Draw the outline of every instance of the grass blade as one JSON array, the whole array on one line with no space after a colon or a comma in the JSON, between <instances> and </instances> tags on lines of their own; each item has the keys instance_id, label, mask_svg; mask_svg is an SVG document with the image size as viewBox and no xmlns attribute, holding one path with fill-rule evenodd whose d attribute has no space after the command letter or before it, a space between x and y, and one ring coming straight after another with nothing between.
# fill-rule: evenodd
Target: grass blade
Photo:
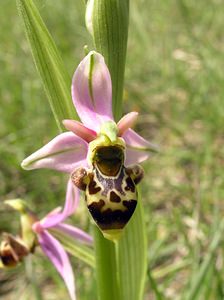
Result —
<instances>
[{"instance_id":1,"label":"grass blade","mask_svg":"<svg viewBox=\"0 0 224 300\"><path fill-rule=\"evenodd\" d=\"M224 231L224 218L220 223L219 227L209 247L207 255L206 255L204 260L199 269L198 273L196 274L189 292L185 298L187 300L193 300L197 299L202 287L203 287L203 283L209 268L212 264L213 261L215 257L214 255L223 237Z\"/></svg>"},{"instance_id":2,"label":"grass blade","mask_svg":"<svg viewBox=\"0 0 224 300\"><path fill-rule=\"evenodd\" d=\"M154 279L151 273L151 271L152 270L148 269L148 273L147 271L149 281L150 283L150 285L152 289L153 290L157 300L161 300L165 299L161 292L160 292L155 280Z\"/></svg>"}]
</instances>

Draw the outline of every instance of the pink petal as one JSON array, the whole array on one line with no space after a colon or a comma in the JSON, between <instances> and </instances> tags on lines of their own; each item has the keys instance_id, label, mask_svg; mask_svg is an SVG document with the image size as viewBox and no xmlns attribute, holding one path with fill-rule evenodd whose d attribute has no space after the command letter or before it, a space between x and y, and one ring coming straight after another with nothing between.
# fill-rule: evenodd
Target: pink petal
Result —
<instances>
[{"instance_id":1,"label":"pink petal","mask_svg":"<svg viewBox=\"0 0 224 300\"><path fill-rule=\"evenodd\" d=\"M55 228L68 235L75 239L77 239L82 242L89 244L92 244L93 242L93 238L88 234L82 230L78 228L68 224L62 223L57 225L56 224Z\"/></svg>"},{"instance_id":2,"label":"pink petal","mask_svg":"<svg viewBox=\"0 0 224 300\"><path fill-rule=\"evenodd\" d=\"M109 120L113 120L112 109L112 92L111 79L109 71L105 63L103 56L95 51L91 51L81 62L75 72L73 77L72 86L72 96L74 105L80 118L85 126L92 129L98 133L100 129L100 125L104 122Z\"/></svg>"},{"instance_id":3,"label":"pink petal","mask_svg":"<svg viewBox=\"0 0 224 300\"><path fill-rule=\"evenodd\" d=\"M122 138L125 140L126 144L126 152L125 165L127 166L133 164L139 163L149 158L150 156L150 152L154 152L158 151L158 147L149 142L139 135L134 131L132 129L128 129L123 135Z\"/></svg>"},{"instance_id":4,"label":"pink petal","mask_svg":"<svg viewBox=\"0 0 224 300\"><path fill-rule=\"evenodd\" d=\"M75 211L79 203L80 197L80 193L79 189L74 186L71 179L69 179L67 186L66 199L64 208L63 213L64 219L73 214Z\"/></svg>"},{"instance_id":5,"label":"pink petal","mask_svg":"<svg viewBox=\"0 0 224 300\"><path fill-rule=\"evenodd\" d=\"M70 178L67 185L67 189L65 205L63 211L61 212L58 211L53 214L52 212L50 213L44 218L40 221L41 226L46 229L49 228L53 227L64 221L65 219L74 213L79 203L79 199L80 197L78 188L75 187L72 182Z\"/></svg>"},{"instance_id":6,"label":"pink petal","mask_svg":"<svg viewBox=\"0 0 224 300\"><path fill-rule=\"evenodd\" d=\"M136 121L138 116L138 112L131 112L127 114L121 118L117 125L118 129L118 135L121 136L125 133L126 130L132 127L133 127L133 126Z\"/></svg>"},{"instance_id":7,"label":"pink petal","mask_svg":"<svg viewBox=\"0 0 224 300\"><path fill-rule=\"evenodd\" d=\"M95 139L97 135L96 132L86 127L81 123L77 121L73 120L63 120L63 124L67 130L71 131L83 139L87 142L90 142Z\"/></svg>"},{"instance_id":8,"label":"pink petal","mask_svg":"<svg viewBox=\"0 0 224 300\"><path fill-rule=\"evenodd\" d=\"M45 231L38 235L38 237L39 243L43 251L49 259L53 264L63 279L68 289L71 299L74 300L76 299L75 294L74 276L71 264L70 263L68 255L62 246L52 235Z\"/></svg>"},{"instance_id":9,"label":"pink petal","mask_svg":"<svg viewBox=\"0 0 224 300\"><path fill-rule=\"evenodd\" d=\"M88 143L81 138L77 136L71 132L67 132L61 134L57 136L47 144L40 149L35 152L24 160L21 165L23 168L28 170L42 168L47 168L54 169L59 171L71 173L75 168L81 165L85 162L87 154L88 148Z\"/></svg>"}]
</instances>

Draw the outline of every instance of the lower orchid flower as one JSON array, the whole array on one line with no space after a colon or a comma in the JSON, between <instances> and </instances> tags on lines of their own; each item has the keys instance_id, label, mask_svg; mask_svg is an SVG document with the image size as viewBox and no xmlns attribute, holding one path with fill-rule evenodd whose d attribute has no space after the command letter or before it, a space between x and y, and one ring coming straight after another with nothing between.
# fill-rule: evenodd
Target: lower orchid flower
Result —
<instances>
[{"instance_id":1,"label":"lower orchid flower","mask_svg":"<svg viewBox=\"0 0 224 300\"><path fill-rule=\"evenodd\" d=\"M71 175L73 184L86 191L87 206L94 219L106 237L114 239L119 234L119 230L123 228L130 218L136 208L137 193L134 186L140 181L143 176L143 172L140 166L136 164L148 159L150 155L150 151L156 151L157 147L146 140L131 129L137 118L138 112L131 112L126 115L116 124L113 117L112 108L112 85L109 71L105 63L103 56L95 51L91 51L80 63L74 74L72 82L72 97L74 105L82 123L74 120L63 120L64 127L70 131L58 135L46 145L25 159L22 163L22 167L28 170L42 168L49 168L68 173Z\"/></svg>"},{"instance_id":2,"label":"lower orchid flower","mask_svg":"<svg viewBox=\"0 0 224 300\"><path fill-rule=\"evenodd\" d=\"M76 300L75 291L74 276L71 264L67 253L60 242L54 237L54 232L55 230L62 235L66 235L75 240L78 240L85 243L90 244L92 243L92 237L80 229L71 225L64 223L65 219L74 213L79 199L78 190L73 188L72 184L70 181L68 184L65 204L63 212L60 207L55 209L42 219L38 220L36 216L27 208L26 203L19 200L9 200L5 202L15 209L20 211L21 215L22 235L20 238L6 234L1 245L0 255L3 265L8 266L14 266L30 253L33 252L38 243L46 256L47 256L63 279L67 287L71 299Z\"/></svg>"}]
</instances>

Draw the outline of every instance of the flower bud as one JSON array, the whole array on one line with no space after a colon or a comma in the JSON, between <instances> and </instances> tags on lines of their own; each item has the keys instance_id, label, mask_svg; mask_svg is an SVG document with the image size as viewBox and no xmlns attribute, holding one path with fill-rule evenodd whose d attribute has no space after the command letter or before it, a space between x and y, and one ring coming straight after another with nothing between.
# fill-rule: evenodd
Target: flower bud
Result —
<instances>
[{"instance_id":1,"label":"flower bud","mask_svg":"<svg viewBox=\"0 0 224 300\"><path fill-rule=\"evenodd\" d=\"M35 245L36 236L32 229L32 225L39 220L37 218L35 215L29 208L25 201L20 199L14 199L12 200L8 200L4 201L5 203L6 204L15 210L16 210L20 213L21 231L21 238L24 243L31 252Z\"/></svg>"}]
</instances>

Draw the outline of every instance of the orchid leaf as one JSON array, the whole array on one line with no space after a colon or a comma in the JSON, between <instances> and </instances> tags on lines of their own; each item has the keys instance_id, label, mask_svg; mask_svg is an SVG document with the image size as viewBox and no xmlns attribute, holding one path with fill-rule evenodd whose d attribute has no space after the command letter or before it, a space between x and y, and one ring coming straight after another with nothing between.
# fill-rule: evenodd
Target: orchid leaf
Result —
<instances>
[{"instance_id":1,"label":"orchid leaf","mask_svg":"<svg viewBox=\"0 0 224 300\"><path fill-rule=\"evenodd\" d=\"M71 99L70 90L70 78L66 70L60 55L53 40L44 23L35 5L32 0L17 0L17 4L19 12L25 26L26 33L31 49L34 61L43 83L48 99L59 129L62 130L61 123L63 119L74 119L76 115Z\"/></svg>"}]
</instances>

